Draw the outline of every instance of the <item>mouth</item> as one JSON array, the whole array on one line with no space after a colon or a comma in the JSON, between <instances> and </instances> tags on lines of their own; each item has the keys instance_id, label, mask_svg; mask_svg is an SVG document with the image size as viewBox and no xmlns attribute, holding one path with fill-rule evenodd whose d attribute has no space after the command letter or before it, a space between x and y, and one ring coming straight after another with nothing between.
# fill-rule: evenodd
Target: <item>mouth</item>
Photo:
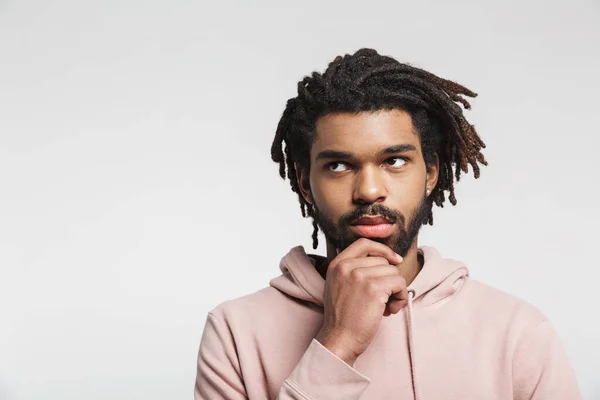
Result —
<instances>
[{"instance_id":1,"label":"mouth","mask_svg":"<svg viewBox=\"0 0 600 400\"><path fill-rule=\"evenodd\" d=\"M390 236L394 226L394 222L385 217L379 216L364 216L353 221L350 225L350 230L362 237L371 238L384 238Z\"/></svg>"}]
</instances>

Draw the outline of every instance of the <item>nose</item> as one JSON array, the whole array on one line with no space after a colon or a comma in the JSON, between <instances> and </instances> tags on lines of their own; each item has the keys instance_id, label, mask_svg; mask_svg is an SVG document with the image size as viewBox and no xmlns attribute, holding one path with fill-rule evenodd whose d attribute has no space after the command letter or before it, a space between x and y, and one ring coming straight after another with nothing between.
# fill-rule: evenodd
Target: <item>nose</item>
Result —
<instances>
[{"instance_id":1,"label":"nose","mask_svg":"<svg viewBox=\"0 0 600 400\"><path fill-rule=\"evenodd\" d=\"M387 191L384 178L379 168L375 166L370 167L363 167L355 176L353 196L353 202L360 204L371 204L385 201L388 194Z\"/></svg>"}]
</instances>

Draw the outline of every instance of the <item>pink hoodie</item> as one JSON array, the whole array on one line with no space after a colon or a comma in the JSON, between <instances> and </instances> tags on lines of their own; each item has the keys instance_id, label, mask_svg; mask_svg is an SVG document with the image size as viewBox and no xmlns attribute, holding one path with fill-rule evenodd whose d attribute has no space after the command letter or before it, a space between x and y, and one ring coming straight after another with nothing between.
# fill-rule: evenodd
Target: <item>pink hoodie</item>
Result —
<instances>
[{"instance_id":1,"label":"pink hoodie","mask_svg":"<svg viewBox=\"0 0 600 400\"><path fill-rule=\"evenodd\" d=\"M562 400L581 399L575 376L557 335L548 321L537 309L525 302L469 278L466 266L459 262L444 258L433 248L423 247L418 250L424 255L425 265L409 288L415 293L408 305L399 313L383 319L379 330L365 353L350 367L314 339L322 324L324 281L314 267L314 260L300 247L295 247L281 260L282 275L272 280L269 287L250 295L223 303L209 313L200 345L195 393L195 400L245 399L314 400L357 399L484 400Z\"/></svg>"}]
</instances>

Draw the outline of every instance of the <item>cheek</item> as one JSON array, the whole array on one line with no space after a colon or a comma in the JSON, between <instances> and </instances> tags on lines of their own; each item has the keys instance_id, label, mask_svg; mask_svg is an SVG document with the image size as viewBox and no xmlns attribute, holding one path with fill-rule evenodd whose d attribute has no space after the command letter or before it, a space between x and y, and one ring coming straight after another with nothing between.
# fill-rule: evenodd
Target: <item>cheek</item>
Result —
<instances>
[{"instance_id":1,"label":"cheek","mask_svg":"<svg viewBox=\"0 0 600 400\"><path fill-rule=\"evenodd\" d=\"M342 186L334 185L329 182L325 183L321 182L317 179L312 179L311 184L313 199L317 208L323 213L327 214L330 217L337 219L352 207L351 194Z\"/></svg>"},{"instance_id":2,"label":"cheek","mask_svg":"<svg viewBox=\"0 0 600 400\"><path fill-rule=\"evenodd\" d=\"M403 212L410 212L418 206L422 200L425 192L425 179L421 176L415 173L414 175L402 177L401 179L394 179L390 184L390 190L388 194L388 201L391 206Z\"/></svg>"}]
</instances>

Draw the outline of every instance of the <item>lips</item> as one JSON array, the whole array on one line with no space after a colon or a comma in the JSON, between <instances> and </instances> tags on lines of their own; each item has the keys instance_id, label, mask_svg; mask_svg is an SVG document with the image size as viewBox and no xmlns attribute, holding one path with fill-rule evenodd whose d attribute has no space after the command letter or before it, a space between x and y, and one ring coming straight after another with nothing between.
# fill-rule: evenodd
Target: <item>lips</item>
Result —
<instances>
[{"instance_id":1,"label":"lips","mask_svg":"<svg viewBox=\"0 0 600 400\"><path fill-rule=\"evenodd\" d=\"M370 217L364 216L360 218L355 220L350 224L353 225L373 225L386 224L390 224L393 222L389 220L390 219L384 217L378 216Z\"/></svg>"},{"instance_id":2,"label":"lips","mask_svg":"<svg viewBox=\"0 0 600 400\"><path fill-rule=\"evenodd\" d=\"M362 237L373 238L384 238L390 236L392 232L394 224L390 219L379 216L370 217L364 216L355 220L351 224L350 229Z\"/></svg>"}]
</instances>

